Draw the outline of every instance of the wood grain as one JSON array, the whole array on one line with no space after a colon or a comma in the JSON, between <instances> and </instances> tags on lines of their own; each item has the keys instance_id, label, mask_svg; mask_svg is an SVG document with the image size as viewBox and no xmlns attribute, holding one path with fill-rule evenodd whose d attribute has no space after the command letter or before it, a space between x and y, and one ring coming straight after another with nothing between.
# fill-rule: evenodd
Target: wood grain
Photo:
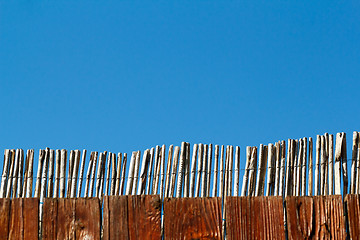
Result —
<instances>
[{"instance_id":1,"label":"wood grain","mask_svg":"<svg viewBox=\"0 0 360 240\"><path fill-rule=\"evenodd\" d=\"M11 205L9 227L9 235L8 239L25 239L34 240L38 239L39 219L39 198L15 198L11 200Z\"/></svg>"},{"instance_id":2,"label":"wood grain","mask_svg":"<svg viewBox=\"0 0 360 240\"><path fill-rule=\"evenodd\" d=\"M359 239L360 237L360 227L359 229L360 223L360 196L358 195L354 195L350 194L345 197L345 202L347 211L349 231L350 237L352 239Z\"/></svg>"},{"instance_id":3,"label":"wood grain","mask_svg":"<svg viewBox=\"0 0 360 240\"><path fill-rule=\"evenodd\" d=\"M164 229L164 239L222 239L222 234L221 229L222 225L221 202L221 198L166 198L164 201L164 220L165 224Z\"/></svg>"},{"instance_id":4,"label":"wood grain","mask_svg":"<svg viewBox=\"0 0 360 240\"><path fill-rule=\"evenodd\" d=\"M160 226L161 220L161 203L158 195L140 195L136 196L105 196L104 201L104 233L103 240L124 239L161 239L161 230Z\"/></svg>"},{"instance_id":5,"label":"wood grain","mask_svg":"<svg viewBox=\"0 0 360 240\"><path fill-rule=\"evenodd\" d=\"M100 239L100 204L98 198L89 198L67 199L51 199L47 198L44 203L43 214L42 235L42 239Z\"/></svg>"},{"instance_id":6,"label":"wood grain","mask_svg":"<svg viewBox=\"0 0 360 240\"><path fill-rule=\"evenodd\" d=\"M225 205L226 218L226 229L227 239L285 239L284 218L282 197L227 197Z\"/></svg>"},{"instance_id":7,"label":"wood grain","mask_svg":"<svg viewBox=\"0 0 360 240\"><path fill-rule=\"evenodd\" d=\"M305 197L286 197L286 207L288 230L288 239L346 239L345 221L343 209L342 199L340 195L336 196L327 196Z\"/></svg>"},{"instance_id":8,"label":"wood grain","mask_svg":"<svg viewBox=\"0 0 360 240\"><path fill-rule=\"evenodd\" d=\"M9 234L9 229L10 211L10 199L8 198L0 198L0 239L7 239Z\"/></svg>"}]
</instances>

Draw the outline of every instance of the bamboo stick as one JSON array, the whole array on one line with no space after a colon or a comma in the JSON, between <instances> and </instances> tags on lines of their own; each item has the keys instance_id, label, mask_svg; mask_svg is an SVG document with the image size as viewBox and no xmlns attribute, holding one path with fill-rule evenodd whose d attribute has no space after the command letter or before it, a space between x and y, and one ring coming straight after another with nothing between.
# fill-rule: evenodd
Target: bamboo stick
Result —
<instances>
[{"instance_id":1,"label":"bamboo stick","mask_svg":"<svg viewBox=\"0 0 360 240\"><path fill-rule=\"evenodd\" d=\"M63 149L61 151L61 158L60 175L60 198L64 198L65 196L65 185L66 179L65 177L67 157L67 150Z\"/></svg>"},{"instance_id":2,"label":"bamboo stick","mask_svg":"<svg viewBox=\"0 0 360 240\"><path fill-rule=\"evenodd\" d=\"M139 169L141 153L142 152L138 151L136 157L135 167L134 176L133 186L132 191L132 195L136 195L138 183L139 173Z\"/></svg>"},{"instance_id":3,"label":"bamboo stick","mask_svg":"<svg viewBox=\"0 0 360 240\"><path fill-rule=\"evenodd\" d=\"M346 137L346 133L343 132L342 135L343 135L342 152L342 165L343 183L343 195L346 195L348 192L348 181L347 164L347 154Z\"/></svg>"},{"instance_id":4,"label":"bamboo stick","mask_svg":"<svg viewBox=\"0 0 360 240\"><path fill-rule=\"evenodd\" d=\"M189 187L190 181L190 145L187 141L186 145L186 149L185 154L186 152L185 163L186 163L184 169L185 167L184 174L184 197L189 197L189 193L190 191Z\"/></svg>"},{"instance_id":5,"label":"bamboo stick","mask_svg":"<svg viewBox=\"0 0 360 240\"><path fill-rule=\"evenodd\" d=\"M283 186L286 184L284 184L285 172L287 170L285 170L286 146L286 142L283 140L280 145L281 151L281 158L280 171L279 188L278 194L279 196L283 196L284 194L284 190Z\"/></svg>"},{"instance_id":6,"label":"bamboo stick","mask_svg":"<svg viewBox=\"0 0 360 240\"><path fill-rule=\"evenodd\" d=\"M296 193L295 191L296 196L300 196L301 188L301 181L302 175L301 177L302 169L302 152L303 148L302 139L299 139L298 142L298 155L297 160L297 172L296 177L297 175L296 184Z\"/></svg>"},{"instance_id":7,"label":"bamboo stick","mask_svg":"<svg viewBox=\"0 0 360 240\"><path fill-rule=\"evenodd\" d=\"M71 198L75 198L76 197L77 183L78 172L79 168L80 156L80 152L79 150L75 150L74 153L74 160L73 169L71 177L72 178L71 183L71 189L70 196Z\"/></svg>"},{"instance_id":8,"label":"bamboo stick","mask_svg":"<svg viewBox=\"0 0 360 240\"><path fill-rule=\"evenodd\" d=\"M20 149L16 149L15 158L14 171L13 176L14 176L12 180L12 197L15 198L17 193L18 180L19 174L19 170L20 154Z\"/></svg>"},{"instance_id":9,"label":"bamboo stick","mask_svg":"<svg viewBox=\"0 0 360 240\"><path fill-rule=\"evenodd\" d=\"M251 160L249 168L249 181L248 188L247 193L248 191L248 196L255 196L256 177L257 171L256 172L257 167L257 147L252 147Z\"/></svg>"},{"instance_id":10,"label":"bamboo stick","mask_svg":"<svg viewBox=\"0 0 360 240\"><path fill-rule=\"evenodd\" d=\"M74 166L74 158L75 158L74 154L74 150L71 150L70 152L69 161L69 165L67 177L67 186L66 197L69 198L71 193L72 179L72 174Z\"/></svg>"},{"instance_id":11,"label":"bamboo stick","mask_svg":"<svg viewBox=\"0 0 360 240\"><path fill-rule=\"evenodd\" d=\"M249 167L251 159L251 148L252 147L248 146L246 148L246 164L243 179L241 194L241 196L246 196L247 192L248 181L249 177Z\"/></svg>"},{"instance_id":12,"label":"bamboo stick","mask_svg":"<svg viewBox=\"0 0 360 240\"><path fill-rule=\"evenodd\" d=\"M176 175L178 167L179 152L180 150L179 146L175 146L174 151L173 164L172 175L170 181L170 190L169 197L173 197L175 193L175 184L177 180L176 177Z\"/></svg>"},{"instance_id":13,"label":"bamboo stick","mask_svg":"<svg viewBox=\"0 0 360 240\"><path fill-rule=\"evenodd\" d=\"M165 162L166 146L164 145L162 145L161 152L161 172L160 189L160 198L163 199L164 194L164 190L165 174L166 171L165 166Z\"/></svg>"},{"instance_id":14,"label":"bamboo stick","mask_svg":"<svg viewBox=\"0 0 360 240\"><path fill-rule=\"evenodd\" d=\"M97 164L98 156L98 152L95 151L94 154L92 164L91 176L90 181L90 186L89 193L88 197L93 197L93 193L95 182L95 176Z\"/></svg>"},{"instance_id":15,"label":"bamboo stick","mask_svg":"<svg viewBox=\"0 0 360 240\"><path fill-rule=\"evenodd\" d=\"M48 172L49 177L48 182L48 186L47 197L53 197L54 185L53 187L54 183L53 181L54 175L54 157L55 151L53 150L49 150L49 174Z\"/></svg>"},{"instance_id":16,"label":"bamboo stick","mask_svg":"<svg viewBox=\"0 0 360 240\"><path fill-rule=\"evenodd\" d=\"M150 151L150 161L148 170L147 179L146 194L151 194L152 188L152 180L154 164L154 153L155 149L153 148L151 148Z\"/></svg>"},{"instance_id":17,"label":"bamboo stick","mask_svg":"<svg viewBox=\"0 0 360 240\"><path fill-rule=\"evenodd\" d=\"M94 157L95 152L91 152L90 154L90 158L88 166L87 174L86 175L85 190L84 197L87 198L85 197L90 197L89 192L89 188L92 169L93 165Z\"/></svg>"},{"instance_id":18,"label":"bamboo stick","mask_svg":"<svg viewBox=\"0 0 360 240\"><path fill-rule=\"evenodd\" d=\"M8 198L12 197L11 196L11 191L13 176L14 172L15 156L15 151L16 150L12 149L10 151L10 167L8 180L6 189L6 193L5 197Z\"/></svg>"},{"instance_id":19,"label":"bamboo stick","mask_svg":"<svg viewBox=\"0 0 360 240\"><path fill-rule=\"evenodd\" d=\"M79 180L79 184L77 193L77 197L80 198L81 196L82 187L84 171L86 156L87 151L84 148L83 150L81 160L80 171Z\"/></svg>"},{"instance_id":20,"label":"bamboo stick","mask_svg":"<svg viewBox=\"0 0 360 240\"><path fill-rule=\"evenodd\" d=\"M272 180L274 174L275 169L274 162L275 164L274 157L275 157L274 152L274 145L270 143L268 144L268 148L267 167L267 184L265 195L267 196L271 196L274 191L273 190L274 184ZM237 196L236 194L235 196Z\"/></svg>"},{"instance_id":21,"label":"bamboo stick","mask_svg":"<svg viewBox=\"0 0 360 240\"><path fill-rule=\"evenodd\" d=\"M142 164L140 175L139 185L138 189L138 193L136 194L140 195L145 194L146 186L147 173L147 169L149 165L150 157L150 151L148 148L144 153L143 155Z\"/></svg>"},{"instance_id":22,"label":"bamboo stick","mask_svg":"<svg viewBox=\"0 0 360 240\"><path fill-rule=\"evenodd\" d=\"M279 192L280 176L281 160L281 150L280 141L276 143L275 144L275 151L274 149L275 155L275 175L274 192L274 196L278 196L280 195Z\"/></svg>"},{"instance_id":23,"label":"bamboo stick","mask_svg":"<svg viewBox=\"0 0 360 240\"><path fill-rule=\"evenodd\" d=\"M209 197L210 197L210 190L211 184L210 186L211 180L210 182L211 178L211 174L212 164L213 159L212 158L213 146L214 145L210 144L208 146L207 164L207 183L206 187L207 185L206 196Z\"/></svg>"},{"instance_id":24,"label":"bamboo stick","mask_svg":"<svg viewBox=\"0 0 360 240\"><path fill-rule=\"evenodd\" d=\"M23 185L23 178L24 158L24 153L23 149L19 149L19 167L17 183L17 195L15 195L19 198L22 197Z\"/></svg>"},{"instance_id":25,"label":"bamboo stick","mask_svg":"<svg viewBox=\"0 0 360 240\"><path fill-rule=\"evenodd\" d=\"M303 141L302 161L302 172L301 189L301 196L305 196L306 194L306 181L307 163L307 139L305 136L302 141Z\"/></svg>"},{"instance_id":26,"label":"bamboo stick","mask_svg":"<svg viewBox=\"0 0 360 240\"><path fill-rule=\"evenodd\" d=\"M35 190L34 196L35 198L39 198L40 197L41 177L41 172L43 167L42 167L45 156L45 151L43 150L39 150L39 160L38 165L37 176Z\"/></svg>"},{"instance_id":27,"label":"bamboo stick","mask_svg":"<svg viewBox=\"0 0 360 240\"><path fill-rule=\"evenodd\" d=\"M41 223L42 213L42 202L43 204L45 197L46 199L46 192L47 186L46 184L47 180L47 176L49 161L50 149L48 148L46 148L45 153L44 162L43 162L41 178L41 183L40 200L40 221Z\"/></svg>"},{"instance_id":28,"label":"bamboo stick","mask_svg":"<svg viewBox=\"0 0 360 240\"><path fill-rule=\"evenodd\" d=\"M295 196L297 195L297 186L298 166L298 152L299 146L298 148L299 141L297 140L295 140L294 149L294 162L292 166L293 166L293 180L292 191L292 195Z\"/></svg>"},{"instance_id":29,"label":"bamboo stick","mask_svg":"<svg viewBox=\"0 0 360 240\"><path fill-rule=\"evenodd\" d=\"M138 153L134 151L132 154L130 162L129 171L128 177L126 190L125 195L130 195L132 191L133 184L133 180L135 164L135 159L137 154Z\"/></svg>"},{"instance_id":30,"label":"bamboo stick","mask_svg":"<svg viewBox=\"0 0 360 240\"><path fill-rule=\"evenodd\" d=\"M117 172L116 158L116 154L114 153L112 153L111 160L112 167L111 180L110 195L115 195L116 180Z\"/></svg>"},{"instance_id":31,"label":"bamboo stick","mask_svg":"<svg viewBox=\"0 0 360 240\"><path fill-rule=\"evenodd\" d=\"M255 196L262 196L264 193L264 185L266 170L266 163L267 147L262 144L260 144L259 161L259 165L256 184L256 189Z\"/></svg>"},{"instance_id":32,"label":"bamboo stick","mask_svg":"<svg viewBox=\"0 0 360 240\"><path fill-rule=\"evenodd\" d=\"M224 145L221 145L221 149L220 162L220 176L219 183L220 181L219 188L219 194L220 198L224 199L223 198L224 194L224 164L225 166L224 161Z\"/></svg>"},{"instance_id":33,"label":"bamboo stick","mask_svg":"<svg viewBox=\"0 0 360 240\"><path fill-rule=\"evenodd\" d=\"M206 197L207 185L206 187L207 181L207 156L208 146L206 143L204 146L204 150L202 158L202 163L203 169L202 167L201 190L201 197Z\"/></svg>"},{"instance_id":34,"label":"bamboo stick","mask_svg":"<svg viewBox=\"0 0 360 240\"><path fill-rule=\"evenodd\" d=\"M195 189L196 167L196 161L197 157L198 145L194 143L193 148L192 161L190 183L190 197L195 197Z\"/></svg>"},{"instance_id":35,"label":"bamboo stick","mask_svg":"<svg viewBox=\"0 0 360 240\"><path fill-rule=\"evenodd\" d=\"M237 146L235 148L235 172L234 176L235 180L234 183L235 188L234 189L234 196L239 196L239 173L240 157L240 148L241 147Z\"/></svg>"},{"instance_id":36,"label":"bamboo stick","mask_svg":"<svg viewBox=\"0 0 360 240\"><path fill-rule=\"evenodd\" d=\"M233 165L234 160L233 162L234 157L233 154L234 151L233 148L232 144L229 148L229 178L228 185L229 183L228 188L228 196L232 196L232 192L233 184L232 179L233 181L233 167L234 163Z\"/></svg>"},{"instance_id":37,"label":"bamboo stick","mask_svg":"<svg viewBox=\"0 0 360 240\"><path fill-rule=\"evenodd\" d=\"M33 165L34 155L34 151L32 148L29 152L29 164L28 168L26 186L26 195L25 195L27 198L32 197L33 178Z\"/></svg>"},{"instance_id":38,"label":"bamboo stick","mask_svg":"<svg viewBox=\"0 0 360 240\"><path fill-rule=\"evenodd\" d=\"M6 190L8 178L9 171L10 159L11 159L10 156L11 154L9 149L5 149L4 156L3 170L2 175L0 191L0 198L4 198L6 194Z\"/></svg>"},{"instance_id":39,"label":"bamboo stick","mask_svg":"<svg viewBox=\"0 0 360 240\"><path fill-rule=\"evenodd\" d=\"M314 188L314 196L319 195L319 173L320 153L321 139L320 135L317 135L316 146L316 160L315 171ZM320 182L321 184L321 181Z\"/></svg>"},{"instance_id":40,"label":"bamboo stick","mask_svg":"<svg viewBox=\"0 0 360 240\"><path fill-rule=\"evenodd\" d=\"M329 152L329 134L327 133L326 132L324 136L325 140L325 144L324 148L325 156L325 171L324 188L324 195L328 195L329 184L328 181L328 172Z\"/></svg>"},{"instance_id":41,"label":"bamboo stick","mask_svg":"<svg viewBox=\"0 0 360 240\"><path fill-rule=\"evenodd\" d=\"M101 166L100 182L100 186L98 198L100 199L100 202L102 202L102 198L104 195L104 191L103 191L105 179L105 170L107 155L107 151L104 151L103 154L103 160Z\"/></svg>"},{"instance_id":42,"label":"bamboo stick","mask_svg":"<svg viewBox=\"0 0 360 240\"><path fill-rule=\"evenodd\" d=\"M155 154L154 171L153 184L152 188L152 192L153 194L157 194L158 192L158 188L160 172L160 146L157 145L156 147Z\"/></svg>"},{"instance_id":43,"label":"bamboo stick","mask_svg":"<svg viewBox=\"0 0 360 240\"><path fill-rule=\"evenodd\" d=\"M147 194L151 194L152 192L152 181L153 177L152 179L153 174L154 158L154 148L151 148L150 153L150 161L148 170L147 181Z\"/></svg>"},{"instance_id":44,"label":"bamboo stick","mask_svg":"<svg viewBox=\"0 0 360 240\"><path fill-rule=\"evenodd\" d=\"M217 191L218 187L218 173L219 157L219 145L215 145L215 158L214 173L213 184L213 188L212 197L217 197L218 195Z\"/></svg>"},{"instance_id":45,"label":"bamboo stick","mask_svg":"<svg viewBox=\"0 0 360 240\"><path fill-rule=\"evenodd\" d=\"M291 194L291 173L291 167L292 145L292 140L290 139L288 139L287 157L286 164L286 173L285 190L285 197L292 195Z\"/></svg>"},{"instance_id":46,"label":"bamboo stick","mask_svg":"<svg viewBox=\"0 0 360 240\"><path fill-rule=\"evenodd\" d=\"M201 179L203 164L203 160L202 162L203 156L203 144L200 143L199 146L198 158L198 163L197 178L196 192L195 197L200 197L200 191Z\"/></svg>"},{"instance_id":47,"label":"bamboo stick","mask_svg":"<svg viewBox=\"0 0 360 240\"><path fill-rule=\"evenodd\" d=\"M125 176L127 161L127 153L124 153L123 163L121 176L120 189L120 194L123 195L124 193Z\"/></svg>"},{"instance_id":48,"label":"bamboo stick","mask_svg":"<svg viewBox=\"0 0 360 240\"><path fill-rule=\"evenodd\" d=\"M104 154L102 153L100 153L99 157L99 161L97 170L96 185L96 189L95 196L99 198L100 196L100 187L101 183L102 167L104 159Z\"/></svg>"},{"instance_id":49,"label":"bamboo stick","mask_svg":"<svg viewBox=\"0 0 360 240\"><path fill-rule=\"evenodd\" d=\"M309 166L308 183L308 196L312 196L313 194L313 140L310 136L309 141Z\"/></svg>"},{"instance_id":50,"label":"bamboo stick","mask_svg":"<svg viewBox=\"0 0 360 240\"><path fill-rule=\"evenodd\" d=\"M323 136L321 136L320 141L321 148L320 159L321 164L320 167L320 195L325 195L325 177L326 179L325 172L326 159L325 154L326 154L325 151L325 137Z\"/></svg>"},{"instance_id":51,"label":"bamboo stick","mask_svg":"<svg viewBox=\"0 0 360 240\"><path fill-rule=\"evenodd\" d=\"M179 166L178 174L177 185L176 196L177 198L181 197L182 191L184 167L185 153L186 143L184 142L182 142L181 146L181 150Z\"/></svg>"},{"instance_id":52,"label":"bamboo stick","mask_svg":"<svg viewBox=\"0 0 360 240\"><path fill-rule=\"evenodd\" d=\"M357 163L356 163L358 144L358 132L354 131L353 134L352 151L352 159L351 172L350 189L350 194L355 194L356 183L356 175L357 171L356 167Z\"/></svg>"},{"instance_id":53,"label":"bamboo stick","mask_svg":"<svg viewBox=\"0 0 360 240\"><path fill-rule=\"evenodd\" d=\"M168 153L167 166L166 173L165 188L165 192L164 196L167 197L169 196L170 182L171 175L172 163L172 157L173 149L173 145L170 145L169 148Z\"/></svg>"},{"instance_id":54,"label":"bamboo stick","mask_svg":"<svg viewBox=\"0 0 360 240\"><path fill-rule=\"evenodd\" d=\"M111 180L110 176L111 170L112 154L113 153L109 152L107 157L107 161L106 176L105 186L104 195L108 196L109 195L110 181Z\"/></svg>"},{"instance_id":55,"label":"bamboo stick","mask_svg":"<svg viewBox=\"0 0 360 240\"><path fill-rule=\"evenodd\" d=\"M334 167L335 181L335 195L340 195L341 193L341 178L340 174L341 170L341 165L342 151L343 137L342 133L337 133L336 137L335 154L335 163Z\"/></svg>"},{"instance_id":56,"label":"bamboo stick","mask_svg":"<svg viewBox=\"0 0 360 240\"><path fill-rule=\"evenodd\" d=\"M117 158L117 165L116 176L115 191L115 195L118 196L120 191L120 185L121 175L122 159L122 153L119 152Z\"/></svg>"},{"instance_id":57,"label":"bamboo stick","mask_svg":"<svg viewBox=\"0 0 360 240\"><path fill-rule=\"evenodd\" d=\"M61 152L58 148L55 152L56 153L55 158L55 172L54 189L53 196L54 198L58 198L59 196L59 190L60 176L60 172Z\"/></svg>"},{"instance_id":58,"label":"bamboo stick","mask_svg":"<svg viewBox=\"0 0 360 240\"><path fill-rule=\"evenodd\" d=\"M328 145L329 151L329 194L332 195L333 195L334 191L334 184L333 178L334 158L334 148L333 150L334 143L333 136L331 133L329 136L329 147Z\"/></svg>"},{"instance_id":59,"label":"bamboo stick","mask_svg":"<svg viewBox=\"0 0 360 240\"><path fill-rule=\"evenodd\" d=\"M228 191L229 183L228 185L229 177L229 147L231 146L227 145L225 153L225 161L224 178L224 195L223 195L224 197L228 196Z\"/></svg>"},{"instance_id":60,"label":"bamboo stick","mask_svg":"<svg viewBox=\"0 0 360 240\"><path fill-rule=\"evenodd\" d=\"M23 180L21 196L19 197L24 198L26 197L26 193L27 187L26 189L27 184L28 174L29 160L30 150L28 149L25 157L24 174L24 178Z\"/></svg>"}]
</instances>

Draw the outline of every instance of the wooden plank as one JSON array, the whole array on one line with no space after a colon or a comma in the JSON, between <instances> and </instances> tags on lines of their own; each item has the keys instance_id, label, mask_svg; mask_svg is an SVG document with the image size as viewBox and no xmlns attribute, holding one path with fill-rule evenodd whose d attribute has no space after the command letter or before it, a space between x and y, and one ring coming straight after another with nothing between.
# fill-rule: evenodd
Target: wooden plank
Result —
<instances>
[{"instance_id":1,"label":"wooden plank","mask_svg":"<svg viewBox=\"0 0 360 240\"><path fill-rule=\"evenodd\" d=\"M128 222L128 203L127 196L104 196L103 228L104 230L103 240L118 239L129 239Z\"/></svg>"},{"instance_id":2,"label":"wooden plank","mask_svg":"<svg viewBox=\"0 0 360 240\"><path fill-rule=\"evenodd\" d=\"M299 197L286 197L286 207L288 230L288 239L346 239L345 221L344 217L342 199L340 195L334 196Z\"/></svg>"},{"instance_id":3,"label":"wooden plank","mask_svg":"<svg viewBox=\"0 0 360 240\"><path fill-rule=\"evenodd\" d=\"M273 197L265 197L261 196L259 197L227 197L225 205L226 219L226 234L228 240L235 239L285 239L284 218L282 198L277 196Z\"/></svg>"},{"instance_id":4,"label":"wooden plank","mask_svg":"<svg viewBox=\"0 0 360 240\"><path fill-rule=\"evenodd\" d=\"M99 198L62 199L51 199L47 198L44 203L43 210L42 239L100 239L100 215L101 217Z\"/></svg>"},{"instance_id":5,"label":"wooden plank","mask_svg":"<svg viewBox=\"0 0 360 240\"><path fill-rule=\"evenodd\" d=\"M104 196L104 233L103 238L104 240L123 239L161 239L161 206L160 197L157 195L139 195L135 196Z\"/></svg>"},{"instance_id":6,"label":"wooden plank","mask_svg":"<svg viewBox=\"0 0 360 240\"><path fill-rule=\"evenodd\" d=\"M164 229L164 239L222 239L222 227L221 198L166 198L164 201L164 220L165 224Z\"/></svg>"},{"instance_id":7,"label":"wooden plank","mask_svg":"<svg viewBox=\"0 0 360 240\"><path fill-rule=\"evenodd\" d=\"M38 226L39 220L39 198L15 198L11 200L11 205L9 227L9 235L8 239L34 239L34 240L38 239L39 233L38 234L39 224Z\"/></svg>"},{"instance_id":8,"label":"wooden plank","mask_svg":"<svg viewBox=\"0 0 360 240\"><path fill-rule=\"evenodd\" d=\"M0 198L0 239L7 239L9 234L9 230L10 212L10 199L8 198Z\"/></svg>"},{"instance_id":9,"label":"wooden plank","mask_svg":"<svg viewBox=\"0 0 360 240\"><path fill-rule=\"evenodd\" d=\"M350 194L345 197L345 202L347 210L348 223L349 229L349 234L351 239L359 239L360 237L360 227L359 229L360 221L360 199L359 195L354 195Z\"/></svg>"},{"instance_id":10,"label":"wooden plank","mask_svg":"<svg viewBox=\"0 0 360 240\"><path fill-rule=\"evenodd\" d=\"M161 239L161 203L159 195L138 195L136 196L128 196L128 211L129 233L129 239Z\"/></svg>"}]
</instances>

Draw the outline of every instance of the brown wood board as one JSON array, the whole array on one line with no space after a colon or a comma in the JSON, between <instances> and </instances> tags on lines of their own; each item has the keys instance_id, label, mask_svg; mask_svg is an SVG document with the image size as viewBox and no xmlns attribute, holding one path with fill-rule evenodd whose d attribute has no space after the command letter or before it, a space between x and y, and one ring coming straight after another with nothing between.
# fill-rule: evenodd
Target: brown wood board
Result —
<instances>
[{"instance_id":1,"label":"brown wood board","mask_svg":"<svg viewBox=\"0 0 360 240\"><path fill-rule=\"evenodd\" d=\"M335 195L331 196L296 197L288 196L285 201L287 218L288 239L346 239L345 221L342 201L342 197L339 195Z\"/></svg>"},{"instance_id":2,"label":"brown wood board","mask_svg":"<svg viewBox=\"0 0 360 240\"><path fill-rule=\"evenodd\" d=\"M166 198L164 201L164 239L222 239L222 221L221 202L221 198L214 198Z\"/></svg>"},{"instance_id":3,"label":"brown wood board","mask_svg":"<svg viewBox=\"0 0 360 240\"><path fill-rule=\"evenodd\" d=\"M100 239L100 218L101 214L100 207L100 203L98 198L88 198L66 199L63 198L59 199L45 199L43 214L43 218L42 235L43 239Z\"/></svg>"},{"instance_id":4,"label":"brown wood board","mask_svg":"<svg viewBox=\"0 0 360 240\"><path fill-rule=\"evenodd\" d=\"M360 237L360 199L359 195L356 195L350 194L346 196L345 201L347 212L349 230L349 234L351 239L359 239Z\"/></svg>"},{"instance_id":5,"label":"brown wood board","mask_svg":"<svg viewBox=\"0 0 360 240\"><path fill-rule=\"evenodd\" d=\"M225 204L226 233L227 239L285 239L284 217L282 197L265 197L261 196L259 197L227 197Z\"/></svg>"},{"instance_id":6,"label":"brown wood board","mask_svg":"<svg viewBox=\"0 0 360 240\"><path fill-rule=\"evenodd\" d=\"M108 240L119 239L161 239L161 203L158 195L139 195L135 196L104 196L104 239Z\"/></svg>"},{"instance_id":7,"label":"brown wood board","mask_svg":"<svg viewBox=\"0 0 360 240\"><path fill-rule=\"evenodd\" d=\"M9 231L9 235L8 239L25 239L34 240L38 239L39 229L39 198L15 198L11 200L10 212Z\"/></svg>"},{"instance_id":8,"label":"brown wood board","mask_svg":"<svg viewBox=\"0 0 360 240\"><path fill-rule=\"evenodd\" d=\"M8 239L9 231L10 209L10 204L11 202L9 198L0 198L0 239Z\"/></svg>"}]
</instances>

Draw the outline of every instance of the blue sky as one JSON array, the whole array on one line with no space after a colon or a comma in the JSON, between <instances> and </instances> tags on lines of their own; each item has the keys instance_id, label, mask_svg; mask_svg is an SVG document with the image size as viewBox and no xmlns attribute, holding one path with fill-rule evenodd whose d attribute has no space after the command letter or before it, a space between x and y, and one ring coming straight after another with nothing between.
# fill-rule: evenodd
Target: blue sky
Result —
<instances>
[{"instance_id":1,"label":"blue sky","mask_svg":"<svg viewBox=\"0 0 360 240\"><path fill-rule=\"evenodd\" d=\"M180 145L181 141L196 143L230 144L241 146L241 166L245 166L245 146L264 144L290 138L311 137L316 138L316 134L346 132L350 143L353 130L359 130L360 54L360 5L358 1L336 2L332 1L151 1L23 1L0 1L0 146L2 151L6 148L35 148L36 156L39 148L87 149L93 151L131 152L163 144Z\"/></svg>"}]
</instances>

